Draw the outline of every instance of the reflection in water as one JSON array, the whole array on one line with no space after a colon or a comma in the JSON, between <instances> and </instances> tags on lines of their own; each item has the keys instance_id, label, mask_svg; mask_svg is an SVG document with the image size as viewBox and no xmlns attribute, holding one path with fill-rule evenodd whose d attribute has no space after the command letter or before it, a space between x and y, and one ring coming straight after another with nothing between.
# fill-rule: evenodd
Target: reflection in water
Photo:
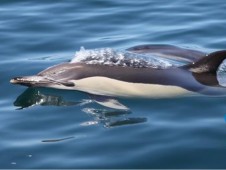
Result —
<instances>
[{"instance_id":1,"label":"reflection in water","mask_svg":"<svg viewBox=\"0 0 226 170\"><path fill-rule=\"evenodd\" d=\"M115 99L112 99L108 97L102 96L90 96L91 100L89 99L83 99L79 101L68 101L63 98L63 97L55 95L44 94L41 90L42 89L32 88L27 88L22 94L18 96L14 103L15 106L20 107L19 109L22 109L37 105L44 106L83 106L94 102L100 105L105 107L104 109L88 108L84 108L81 110L90 115L94 118L94 121L85 122L80 125L87 126L88 126L96 124L102 124L106 127L111 127L141 123L148 121L146 120L148 119L144 118L136 117L138 118L130 117L129 116L132 112L125 106L120 103ZM69 138L64 138L62 139L56 139L46 140L43 142L57 142L68 139ZM72 138L71 136L70 139Z\"/></svg>"},{"instance_id":2,"label":"reflection in water","mask_svg":"<svg viewBox=\"0 0 226 170\"><path fill-rule=\"evenodd\" d=\"M138 118L125 118L121 120L113 121L114 122L109 122L105 125L108 127L112 127L124 125L128 125L133 124L142 123L147 121L147 118L142 118L136 117Z\"/></svg>"},{"instance_id":3,"label":"reflection in water","mask_svg":"<svg viewBox=\"0 0 226 170\"><path fill-rule=\"evenodd\" d=\"M83 111L95 117L95 121L83 123L82 125L91 125L100 123L104 125L106 127L112 127L126 125L141 123L146 122L147 120L147 118L133 117L128 117L128 115L132 113L131 112L130 110L112 110L100 109L88 108L84 108Z\"/></svg>"},{"instance_id":4,"label":"reflection in water","mask_svg":"<svg viewBox=\"0 0 226 170\"><path fill-rule=\"evenodd\" d=\"M42 140L42 142L59 142L71 139L75 138L73 137L67 137L67 138L53 139Z\"/></svg>"},{"instance_id":5,"label":"reflection in water","mask_svg":"<svg viewBox=\"0 0 226 170\"><path fill-rule=\"evenodd\" d=\"M21 107L18 109L21 109L37 105L48 106L52 105L53 106L69 106L78 105L82 103L83 102L78 102L66 101L60 96L50 95L46 95L41 93L40 90L39 90L35 88L29 88L25 90L21 95L17 97L16 101L14 102L14 106Z\"/></svg>"}]
</instances>

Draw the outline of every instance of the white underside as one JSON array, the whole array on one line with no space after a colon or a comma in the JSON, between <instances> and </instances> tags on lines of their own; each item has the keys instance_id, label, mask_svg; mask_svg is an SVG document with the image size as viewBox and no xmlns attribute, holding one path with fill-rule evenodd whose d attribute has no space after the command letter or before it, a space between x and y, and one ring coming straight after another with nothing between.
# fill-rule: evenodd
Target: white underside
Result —
<instances>
[{"instance_id":1,"label":"white underside","mask_svg":"<svg viewBox=\"0 0 226 170\"><path fill-rule=\"evenodd\" d=\"M161 85L152 84L134 83L127 82L109 78L103 77L91 77L78 80L76 80L71 81L76 85L73 87L69 87L61 86L61 87L57 85L52 87L57 88L75 90L87 92L92 94L110 96L125 97L129 97L150 98L163 98L167 97L180 96L188 93L191 92L187 90L177 86L173 86Z\"/></svg>"}]
</instances>

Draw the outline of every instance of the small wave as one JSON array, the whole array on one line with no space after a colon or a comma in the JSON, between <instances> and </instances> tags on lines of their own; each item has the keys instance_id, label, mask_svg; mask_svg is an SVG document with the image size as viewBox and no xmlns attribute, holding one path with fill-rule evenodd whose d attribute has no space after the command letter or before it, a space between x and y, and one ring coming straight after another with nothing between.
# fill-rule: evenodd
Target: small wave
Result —
<instances>
[{"instance_id":1,"label":"small wave","mask_svg":"<svg viewBox=\"0 0 226 170\"><path fill-rule=\"evenodd\" d=\"M92 64L96 64L114 66L132 67L137 68L149 68L147 67L156 68L162 68L162 69L170 67L177 67L183 65L183 63L168 59L157 56L150 54L138 54L131 52L123 50L115 50L111 48L103 48L97 49L87 50L83 47L81 47L80 51L75 52L75 56L71 61L71 63L82 62L80 63Z\"/></svg>"}]
</instances>

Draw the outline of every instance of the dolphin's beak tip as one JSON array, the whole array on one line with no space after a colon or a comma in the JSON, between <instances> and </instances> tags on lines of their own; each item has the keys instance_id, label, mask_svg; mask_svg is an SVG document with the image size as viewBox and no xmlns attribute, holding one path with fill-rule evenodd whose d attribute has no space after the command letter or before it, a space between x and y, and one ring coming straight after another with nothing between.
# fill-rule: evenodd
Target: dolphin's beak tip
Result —
<instances>
[{"instance_id":1,"label":"dolphin's beak tip","mask_svg":"<svg viewBox=\"0 0 226 170\"><path fill-rule=\"evenodd\" d=\"M10 82L11 84L15 84L15 80L13 79L11 79Z\"/></svg>"},{"instance_id":2,"label":"dolphin's beak tip","mask_svg":"<svg viewBox=\"0 0 226 170\"><path fill-rule=\"evenodd\" d=\"M17 79L18 78L12 78L10 81L11 84L16 84L18 82Z\"/></svg>"},{"instance_id":3,"label":"dolphin's beak tip","mask_svg":"<svg viewBox=\"0 0 226 170\"><path fill-rule=\"evenodd\" d=\"M30 81L29 77L15 77L11 79L10 82L12 84L16 84L27 85L31 83L32 82L32 78Z\"/></svg>"},{"instance_id":4,"label":"dolphin's beak tip","mask_svg":"<svg viewBox=\"0 0 226 170\"><path fill-rule=\"evenodd\" d=\"M15 84L17 84L27 86L29 87L34 86L38 86L42 83L46 84L48 82L43 80L46 80L43 77L34 75L35 76L25 76L15 77L10 80L10 83Z\"/></svg>"}]
</instances>

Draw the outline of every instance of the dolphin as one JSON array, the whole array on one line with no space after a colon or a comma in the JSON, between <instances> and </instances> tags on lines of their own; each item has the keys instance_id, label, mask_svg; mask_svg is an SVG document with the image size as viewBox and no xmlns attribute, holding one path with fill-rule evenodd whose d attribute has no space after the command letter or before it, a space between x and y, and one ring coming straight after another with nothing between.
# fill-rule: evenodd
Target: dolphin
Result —
<instances>
[{"instance_id":1,"label":"dolphin","mask_svg":"<svg viewBox=\"0 0 226 170\"><path fill-rule=\"evenodd\" d=\"M67 62L47 68L36 75L15 77L9 81L12 83L32 87L46 87L60 89L80 91L99 96L120 97L157 98L161 98L177 96L189 94L220 95L226 95L226 88L220 85L217 78L217 70L226 57L226 50L217 51L209 54L200 51L182 48L170 45L140 45L126 49L126 51L137 54L153 55L168 59L172 59L187 62L183 66L163 68L143 67L141 62L138 67L118 65L92 64L88 64L84 62Z\"/></svg>"}]
</instances>

